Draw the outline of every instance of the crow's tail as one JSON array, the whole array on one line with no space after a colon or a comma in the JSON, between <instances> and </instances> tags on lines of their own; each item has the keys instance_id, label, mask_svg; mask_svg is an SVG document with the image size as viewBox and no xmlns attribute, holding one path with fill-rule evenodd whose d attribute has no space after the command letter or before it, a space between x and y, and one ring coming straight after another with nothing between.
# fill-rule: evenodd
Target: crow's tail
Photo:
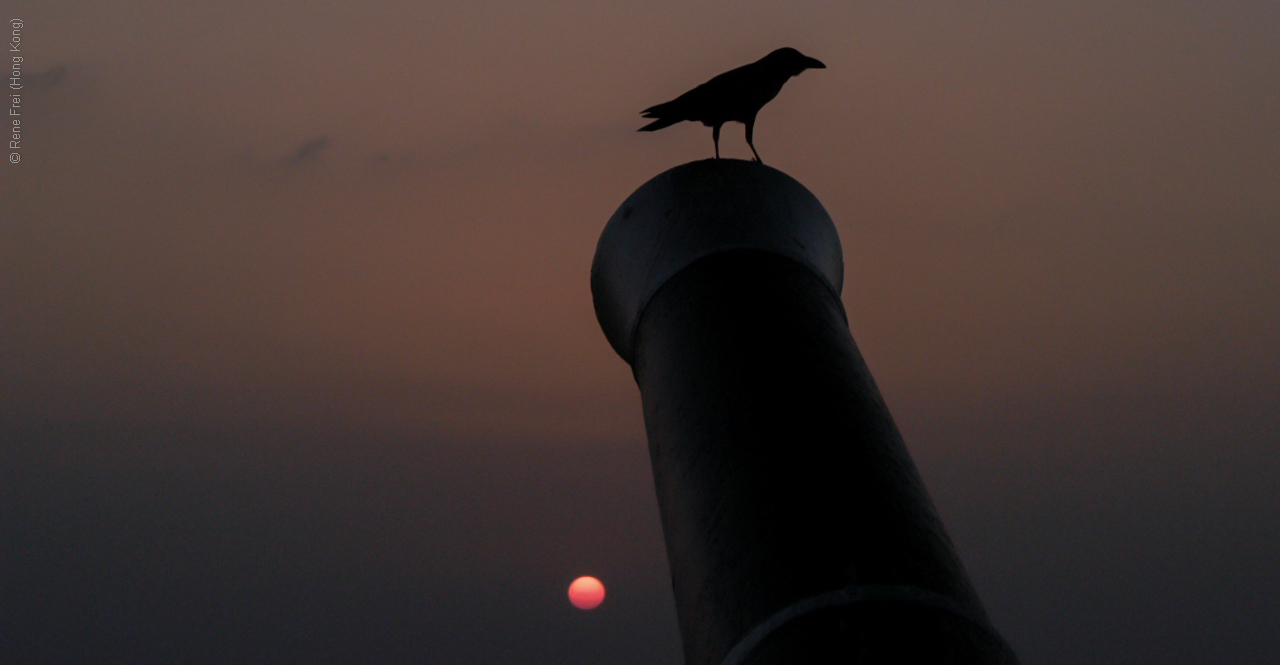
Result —
<instances>
[{"instance_id":1,"label":"crow's tail","mask_svg":"<svg viewBox=\"0 0 1280 665\"><path fill-rule=\"evenodd\" d=\"M638 131L655 131L675 124L682 121L682 119L668 117L666 118L659 118L653 122L640 128Z\"/></svg>"},{"instance_id":2,"label":"crow's tail","mask_svg":"<svg viewBox=\"0 0 1280 665\"><path fill-rule=\"evenodd\" d=\"M655 120L649 124L639 129L638 131L655 131L673 125L686 119L684 111L679 99L646 108L641 113L642 117Z\"/></svg>"}]
</instances>

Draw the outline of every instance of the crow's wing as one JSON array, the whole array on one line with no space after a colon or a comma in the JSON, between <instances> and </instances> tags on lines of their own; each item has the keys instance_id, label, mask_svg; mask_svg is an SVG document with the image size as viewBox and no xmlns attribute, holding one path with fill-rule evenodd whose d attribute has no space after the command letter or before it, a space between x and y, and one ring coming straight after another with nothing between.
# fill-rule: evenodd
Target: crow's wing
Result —
<instances>
[{"instance_id":1,"label":"crow's wing","mask_svg":"<svg viewBox=\"0 0 1280 665\"><path fill-rule=\"evenodd\" d=\"M753 63L721 74L698 86L671 101L642 110L642 117L658 119L653 123L644 127L640 131L653 131L686 120L703 122L707 124L717 124L732 120L743 120L759 108L752 109L751 89L758 86L760 77Z\"/></svg>"}]
</instances>

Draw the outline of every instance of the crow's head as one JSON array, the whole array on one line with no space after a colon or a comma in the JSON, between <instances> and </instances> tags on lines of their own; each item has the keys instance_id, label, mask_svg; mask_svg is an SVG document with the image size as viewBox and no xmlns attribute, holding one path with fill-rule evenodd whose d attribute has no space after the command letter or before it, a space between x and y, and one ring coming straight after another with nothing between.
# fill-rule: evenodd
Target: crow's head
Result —
<instances>
[{"instance_id":1,"label":"crow's head","mask_svg":"<svg viewBox=\"0 0 1280 665\"><path fill-rule=\"evenodd\" d=\"M815 68L826 68L825 64L818 60L804 55L794 48L787 47L773 51L762 60L767 63L790 76L796 76L806 69Z\"/></svg>"}]
</instances>

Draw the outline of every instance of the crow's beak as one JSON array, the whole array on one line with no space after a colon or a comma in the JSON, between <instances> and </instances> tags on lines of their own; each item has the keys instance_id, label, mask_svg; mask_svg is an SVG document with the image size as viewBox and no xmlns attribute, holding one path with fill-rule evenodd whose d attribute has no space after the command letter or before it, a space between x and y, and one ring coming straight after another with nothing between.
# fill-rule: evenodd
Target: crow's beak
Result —
<instances>
[{"instance_id":1,"label":"crow's beak","mask_svg":"<svg viewBox=\"0 0 1280 665\"><path fill-rule=\"evenodd\" d=\"M825 69L826 65L820 61L816 59L806 57L804 64L806 69L811 68L821 69Z\"/></svg>"}]
</instances>

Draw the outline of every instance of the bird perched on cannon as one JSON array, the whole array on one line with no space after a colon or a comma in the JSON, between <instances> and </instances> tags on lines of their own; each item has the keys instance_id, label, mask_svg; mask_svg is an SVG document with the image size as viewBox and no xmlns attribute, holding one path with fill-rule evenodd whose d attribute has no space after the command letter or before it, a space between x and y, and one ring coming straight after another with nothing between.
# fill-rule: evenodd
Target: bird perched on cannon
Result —
<instances>
[{"instance_id":1,"label":"bird perched on cannon","mask_svg":"<svg viewBox=\"0 0 1280 665\"><path fill-rule=\"evenodd\" d=\"M641 112L643 117L655 120L637 131L655 131L685 120L699 122L712 127L716 158L719 158L718 143L721 127L725 122L734 121L746 124L745 137L757 162L762 162L753 144L753 130L757 114L762 107L776 96L788 79L809 68L826 68L823 62L804 55L792 48L782 48L774 51L758 61L721 74L698 86L671 101L648 108Z\"/></svg>"}]
</instances>

